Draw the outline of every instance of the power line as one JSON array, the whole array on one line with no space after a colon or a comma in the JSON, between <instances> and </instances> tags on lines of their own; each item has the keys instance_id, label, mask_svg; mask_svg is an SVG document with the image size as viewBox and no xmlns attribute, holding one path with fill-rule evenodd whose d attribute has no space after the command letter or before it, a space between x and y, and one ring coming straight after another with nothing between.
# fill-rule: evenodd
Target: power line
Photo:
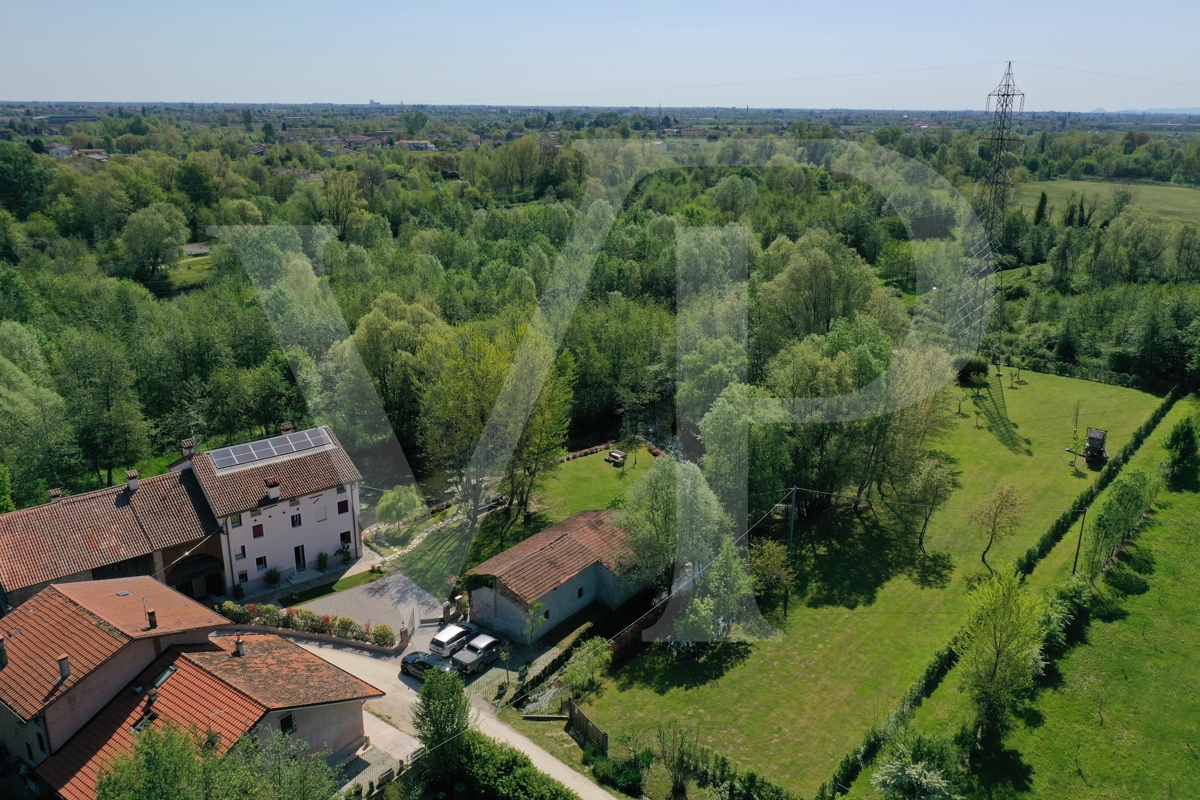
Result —
<instances>
[{"instance_id":1,"label":"power line","mask_svg":"<svg viewBox=\"0 0 1200 800\"><path fill-rule=\"evenodd\" d=\"M1092 75L1115 78L1181 86L1193 88L1200 88L1200 84L1197 84L1175 81L1117 74L1052 65L1048 65L1022 61L1013 63L1019 63L1030 66Z\"/></svg>"}]
</instances>

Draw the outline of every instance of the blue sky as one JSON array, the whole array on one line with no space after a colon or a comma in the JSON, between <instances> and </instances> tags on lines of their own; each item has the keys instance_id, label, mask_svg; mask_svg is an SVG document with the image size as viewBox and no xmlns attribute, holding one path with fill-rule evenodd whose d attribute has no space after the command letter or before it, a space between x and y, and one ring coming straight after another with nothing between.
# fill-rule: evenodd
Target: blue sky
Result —
<instances>
[{"instance_id":1,"label":"blue sky","mask_svg":"<svg viewBox=\"0 0 1200 800\"><path fill-rule=\"evenodd\" d=\"M198 4L135 1L111 3L0 0L0 100L171 101L211 102L470 103L506 105L626 105L978 109L1010 58L1031 110L1080 110L1200 106L1200 25L1194 5L1177 2L1040 2L972 3L768 2L607 2L603 4L361 1L357 3L210 2ZM1194 84L1190 87L1047 68L1059 67Z\"/></svg>"}]
</instances>

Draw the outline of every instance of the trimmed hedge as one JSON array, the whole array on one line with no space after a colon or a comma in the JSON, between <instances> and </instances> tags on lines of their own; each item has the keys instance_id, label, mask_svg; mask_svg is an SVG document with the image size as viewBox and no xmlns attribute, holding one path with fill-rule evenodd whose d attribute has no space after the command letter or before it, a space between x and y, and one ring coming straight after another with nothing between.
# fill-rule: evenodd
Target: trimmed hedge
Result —
<instances>
[{"instance_id":1,"label":"trimmed hedge","mask_svg":"<svg viewBox=\"0 0 1200 800\"><path fill-rule=\"evenodd\" d=\"M1070 508L1062 513L1039 539L1037 543L1029 548L1017 561L1017 569L1024 574L1031 574L1037 565L1062 539L1074 525L1085 508L1089 507L1103 490L1116 478L1120 471L1162 420L1182 394L1178 385L1168 395L1130 439L1117 455L1111 458L1101 471L1097 479L1078 495Z\"/></svg>"},{"instance_id":2,"label":"trimmed hedge","mask_svg":"<svg viewBox=\"0 0 1200 800\"><path fill-rule=\"evenodd\" d=\"M463 768L463 781L468 787L468 796L493 800L579 800L578 796L556 780L536 769L527 755L506 744L498 742L475 730L468 730L463 736L461 752Z\"/></svg>"},{"instance_id":3,"label":"trimmed hedge","mask_svg":"<svg viewBox=\"0 0 1200 800\"><path fill-rule=\"evenodd\" d=\"M588 639L592 626L592 622L587 622L575 630L567 637L566 644L558 655L556 656L537 673L527 679L514 699L514 705L526 702L531 694L539 688L557 673L570 659L581 644Z\"/></svg>"},{"instance_id":4,"label":"trimmed hedge","mask_svg":"<svg viewBox=\"0 0 1200 800\"><path fill-rule=\"evenodd\" d=\"M814 800L830 800L842 795L894 734L911 720L921 702L937 688L958 659L955 647L958 637L957 632L949 645L936 652L920 678L916 680L884 723L872 727L857 747L842 758L829 784L820 785ZM1037 565L1062 539L1075 523L1078 517L1117 476L1122 468L1150 435L1183 393L1177 385L1135 433L1118 454L1110 459L1094 482L1077 497L1071 509L1064 511L1034 545L1018 558L1016 568L1025 575L1031 574ZM1087 610L1082 609L1075 590L1065 590L1064 600L1070 597L1068 623Z\"/></svg>"}]
</instances>

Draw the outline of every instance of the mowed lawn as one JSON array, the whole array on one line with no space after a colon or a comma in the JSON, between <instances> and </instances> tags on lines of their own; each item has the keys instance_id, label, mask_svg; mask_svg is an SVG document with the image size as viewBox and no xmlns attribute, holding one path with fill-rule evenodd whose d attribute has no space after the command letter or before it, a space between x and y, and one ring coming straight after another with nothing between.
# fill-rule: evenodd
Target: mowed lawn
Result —
<instances>
[{"instance_id":1,"label":"mowed lawn","mask_svg":"<svg viewBox=\"0 0 1200 800\"><path fill-rule=\"evenodd\" d=\"M976 428L970 401L942 448L958 459L963 487L931 522L927 548L950 554L955 571L941 588L921 588L908 577L897 577L843 605L812 605L793 597L790 618L775 637L706 663L648 652L606 679L601 692L585 706L593 719L613 737L631 729L651 734L660 723L672 718L697 728L702 742L790 789L810 796L873 723L883 720L938 647L944 646L961 624L965 610L965 576L984 569L978 558L985 542L966 525L966 509L999 483L1015 484L1026 499L1027 512L1018 535L993 547L989 560L995 565L1012 564L1020 552L1028 548L1095 473L1072 473L1065 448L1069 443L1076 400L1082 402L1080 424L1109 430L1109 450L1118 450L1161 400L1139 391L1047 375L1023 373L1025 383L1011 390L995 381L980 403L980 428ZM556 738L557 731L530 729L530 735Z\"/></svg>"},{"instance_id":2,"label":"mowed lawn","mask_svg":"<svg viewBox=\"0 0 1200 800\"><path fill-rule=\"evenodd\" d=\"M1099 197L1101 203L1106 203L1116 187L1132 190L1139 205L1175 221L1200 222L1200 190L1181 186L1088 181L1055 180L1026 182L1017 191L1017 201L1031 217L1043 191L1047 194L1049 204L1055 208L1056 215L1064 215L1072 192L1085 195L1088 199L1089 206L1094 195Z\"/></svg>"},{"instance_id":3,"label":"mowed lawn","mask_svg":"<svg viewBox=\"0 0 1200 800\"><path fill-rule=\"evenodd\" d=\"M500 510L484 517L477 535L473 537L467 532L464 519L431 532L413 549L397 557L393 563L402 572L436 597L445 594L448 576L458 575L528 537L581 511L603 509L650 467L655 459L643 448L638 448L636 466L632 452L623 471L605 461L606 451L566 462L548 478L534 499L532 519L526 524L516 516L508 517ZM414 526L413 537L422 532Z\"/></svg>"},{"instance_id":4,"label":"mowed lawn","mask_svg":"<svg viewBox=\"0 0 1200 800\"><path fill-rule=\"evenodd\" d=\"M1088 800L1163 797L1200 798L1200 675L1195 668L1200 654L1200 531L1200 497L1194 467L1187 480L1165 486L1135 548L1140 563L1151 564L1144 593L1124 597L1115 619L1091 619L1084 642L1069 650L1054 667L1061 678L1037 694L1032 714L1005 740L1013 767L1008 778L1018 786L995 787L1001 796L1017 795L1048 800L1067 797ZM921 730L952 736L969 718L969 709L958 691L957 674L953 671L919 710L913 724ZM1185 416L1200 413L1200 404L1193 397L1179 401L1124 469L1154 470L1165 456L1163 444L1171 428ZM1029 581L1031 588L1043 591L1069 578L1077 542L1076 527L1037 568ZM860 796L876 798L866 771L852 787Z\"/></svg>"}]
</instances>

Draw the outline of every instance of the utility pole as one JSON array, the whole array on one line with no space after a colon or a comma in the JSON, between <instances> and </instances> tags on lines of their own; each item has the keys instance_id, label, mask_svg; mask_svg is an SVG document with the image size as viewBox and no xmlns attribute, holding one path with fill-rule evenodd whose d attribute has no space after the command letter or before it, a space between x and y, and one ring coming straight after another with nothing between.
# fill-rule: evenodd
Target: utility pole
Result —
<instances>
[{"instance_id":1,"label":"utility pole","mask_svg":"<svg viewBox=\"0 0 1200 800\"><path fill-rule=\"evenodd\" d=\"M793 486L791 492L791 498L789 520L788 547L788 568L791 568L793 557L793 545L796 507L796 499L797 487ZM787 616L790 596L790 587L785 594L785 616Z\"/></svg>"},{"instance_id":2,"label":"utility pole","mask_svg":"<svg viewBox=\"0 0 1200 800\"><path fill-rule=\"evenodd\" d=\"M1086 522L1087 507L1085 507L1082 515L1077 544L1077 549L1075 554L1072 572L1072 576L1076 574L1077 567L1080 553L1085 522Z\"/></svg>"}]
</instances>

